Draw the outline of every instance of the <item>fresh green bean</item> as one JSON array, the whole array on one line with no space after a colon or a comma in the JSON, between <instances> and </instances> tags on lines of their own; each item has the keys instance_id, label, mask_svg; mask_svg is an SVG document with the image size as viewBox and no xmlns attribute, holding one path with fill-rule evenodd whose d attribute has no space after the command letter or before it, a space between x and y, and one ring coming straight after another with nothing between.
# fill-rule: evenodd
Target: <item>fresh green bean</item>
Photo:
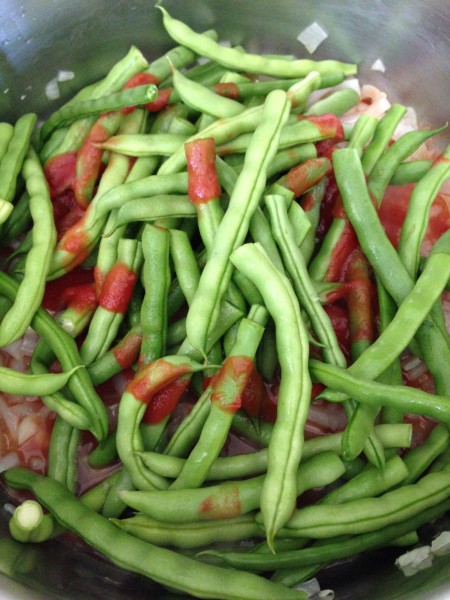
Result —
<instances>
[{"instance_id":1,"label":"fresh green bean","mask_svg":"<svg viewBox=\"0 0 450 600\"><path fill-rule=\"evenodd\" d=\"M444 181L450 177L450 145L445 152L435 161L425 176L418 183L415 187L411 195L407 213L402 227L398 249L399 256L408 272L415 279L418 270L421 245L428 227L429 217L431 206Z\"/></svg>"},{"instance_id":2,"label":"fresh green bean","mask_svg":"<svg viewBox=\"0 0 450 600\"><path fill-rule=\"evenodd\" d=\"M223 47L213 40L196 33L183 23L171 17L161 5L157 6L163 14L163 20L164 26L172 39L196 52L229 68L236 70L282 78L291 78L302 77L313 70L325 73L332 71L342 71L348 75L356 73L356 65L341 63L337 61L326 61L318 62L310 60L300 60L288 61L281 59L272 59L256 55L248 54L232 48Z\"/></svg>"},{"instance_id":3,"label":"fresh green bean","mask_svg":"<svg viewBox=\"0 0 450 600\"><path fill-rule=\"evenodd\" d=\"M230 566L263 572L270 569L304 567L342 559L373 549L385 546L394 540L443 515L450 508L449 500L444 500L410 518L368 533L358 535L353 537L290 552L280 552L276 554L264 553L236 553L213 551L205 551L199 556L219 558Z\"/></svg>"},{"instance_id":4,"label":"fresh green bean","mask_svg":"<svg viewBox=\"0 0 450 600\"><path fill-rule=\"evenodd\" d=\"M261 497L261 506L268 543L271 545L277 531L289 517L296 500L295 473L301 458L303 446L303 429L306 419L310 400L311 386L307 368L308 344L306 331L300 313L298 301L287 279L274 268L262 250L253 245L248 244L235 250L231 257L232 263L256 284L264 299L265 304L275 324L277 349L281 368L281 379L278 398L277 419L270 440L268 470ZM274 289L278 291L275 296Z\"/></svg>"},{"instance_id":5,"label":"fresh green bean","mask_svg":"<svg viewBox=\"0 0 450 600\"><path fill-rule=\"evenodd\" d=\"M267 166L275 153L280 129L287 117L288 103L284 92L274 91L267 98L263 117L255 132L253 140L246 156L246 166L238 179L227 211L219 226L210 259L207 263L200 279L199 287L191 305L187 318L187 334L192 345L204 352L208 330L212 329L217 318L219 304L231 279L232 269L229 260L230 253L245 239L251 216L258 202L265 184Z\"/></svg>"},{"instance_id":6,"label":"fresh green bean","mask_svg":"<svg viewBox=\"0 0 450 600\"><path fill-rule=\"evenodd\" d=\"M53 211L47 184L38 157L31 148L24 163L24 175L30 199L30 210L33 220L33 245L26 258L23 278L20 284L14 303L0 324L0 346L5 346L16 340L24 334L41 302L44 294L45 281L50 265L51 255L56 239L56 231L53 219Z\"/></svg>"},{"instance_id":7,"label":"fresh green bean","mask_svg":"<svg viewBox=\"0 0 450 600\"><path fill-rule=\"evenodd\" d=\"M212 543L229 542L236 542L246 538L262 537L261 530L255 521L253 514L246 514L235 518L193 523L170 523L158 521L144 514L138 514L133 517L125 519L115 519L111 520L119 527L138 538L156 545L169 546L185 549L202 547Z\"/></svg>"},{"instance_id":8,"label":"fresh green bean","mask_svg":"<svg viewBox=\"0 0 450 600\"><path fill-rule=\"evenodd\" d=\"M131 106L139 106L154 101L158 95L158 91L156 86L152 84L140 86L90 100L71 104L61 108L50 116L48 120L43 124L40 130L41 139L44 140L49 137L53 131L62 125L83 118L93 115L106 113L119 110Z\"/></svg>"},{"instance_id":9,"label":"fresh green bean","mask_svg":"<svg viewBox=\"0 0 450 600\"><path fill-rule=\"evenodd\" d=\"M134 491L121 493L121 498L131 507L160 521L176 523L188 523L192 521L233 518L258 508L266 475L262 475L247 480L229 481L218 485L195 489L172 489L164 491ZM341 460L332 452L320 454L301 464L296 475L295 483L296 491L298 495L309 489L322 486L331 483L341 476L345 469Z\"/></svg>"},{"instance_id":10,"label":"fresh green bean","mask_svg":"<svg viewBox=\"0 0 450 600\"><path fill-rule=\"evenodd\" d=\"M10 469L6 476L7 482L15 487L26 488L33 492L39 501L51 512L61 525L75 533L96 549L104 554L117 565L151 578L158 582L199 596L220 598L224 600L241 599L243 589L249 590L249 600L260 600L277 598L281 600L300 600L306 598L303 593L277 585L247 573L226 570L211 566L207 567L191 559L164 549L159 548L128 535L106 519L89 510L62 486L56 482L23 469Z\"/></svg>"},{"instance_id":11,"label":"fresh green bean","mask_svg":"<svg viewBox=\"0 0 450 600\"><path fill-rule=\"evenodd\" d=\"M0 162L0 200L6 204L12 203L15 195L18 176L22 168L23 163L29 150L31 136L37 119L35 114L30 113L22 116L18 119L14 127L14 132L8 144L7 150ZM0 217L0 222L3 223L9 215L2 210Z\"/></svg>"}]
</instances>

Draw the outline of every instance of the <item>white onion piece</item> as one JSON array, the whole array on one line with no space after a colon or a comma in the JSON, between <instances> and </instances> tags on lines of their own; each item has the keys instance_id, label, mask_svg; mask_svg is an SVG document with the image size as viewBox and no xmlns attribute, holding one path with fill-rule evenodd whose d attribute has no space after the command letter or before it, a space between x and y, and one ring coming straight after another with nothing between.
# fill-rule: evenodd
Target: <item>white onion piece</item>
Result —
<instances>
[{"instance_id":1,"label":"white onion piece","mask_svg":"<svg viewBox=\"0 0 450 600\"><path fill-rule=\"evenodd\" d=\"M13 468L19 465L20 463L19 457L17 453L15 452L11 452L6 455L2 458L0 458L0 473L1 473L11 468Z\"/></svg>"},{"instance_id":2,"label":"white onion piece","mask_svg":"<svg viewBox=\"0 0 450 600\"><path fill-rule=\"evenodd\" d=\"M366 114L380 119L391 106L386 94L374 86L368 84L362 85L361 94L361 100L357 106L348 111L340 117L343 124L354 124L361 114Z\"/></svg>"},{"instance_id":3,"label":"white onion piece","mask_svg":"<svg viewBox=\"0 0 450 600\"><path fill-rule=\"evenodd\" d=\"M306 593L308 598L315 596L320 592L320 586L319 582L316 577L311 579L294 586L294 589L300 590Z\"/></svg>"},{"instance_id":4,"label":"white onion piece","mask_svg":"<svg viewBox=\"0 0 450 600\"><path fill-rule=\"evenodd\" d=\"M300 33L297 37L297 40L301 42L309 53L312 54L328 36L327 31L320 25L316 22L313 22L307 27L303 30Z\"/></svg>"},{"instance_id":5,"label":"white onion piece","mask_svg":"<svg viewBox=\"0 0 450 600\"><path fill-rule=\"evenodd\" d=\"M395 565L402 570L403 574L408 577L413 575L417 572L430 567L432 563L433 557L430 546L421 546L423 547L416 548L402 555L395 561Z\"/></svg>"},{"instance_id":6,"label":"white onion piece","mask_svg":"<svg viewBox=\"0 0 450 600\"><path fill-rule=\"evenodd\" d=\"M439 556L446 554L450 552L450 531L445 531L440 534L432 541L431 546L431 551L434 555Z\"/></svg>"},{"instance_id":7,"label":"white onion piece","mask_svg":"<svg viewBox=\"0 0 450 600\"><path fill-rule=\"evenodd\" d=\"M38 427L35 418L31 415L30 415L23 418L20 423L17 433L17 441L20 446L22 444L29 439L38 432Z\"/></svg>"},{"instance_id":8,"label":"white onion piece","mask_svg":"<svg viewBox=\"0 0 450 600\"><path fill-rule=\"evenodd\" d=\"M1 396L0 399L0 417L3 419L7 429L9 430L11 438L13 437L17 428L19 420L18 418L11 409L5 402Z\"/></svg>"},{"instance_id":9,"label":"white onion piece","mask_svg":"<svg viewBox=\"0 0 450 600\"><path fill-rule=\"evenodd\" d=\"M384 73L386 69L386 68L381 58L377 58L373 63L370 68L371 68L371 70L379 71Z\"/></svg>"},{"instance_id":10,"label":"white onion piece","mask_svg":"<svg viewBox=\"0 0 450 600\"><path fill-rule=\"evenodd\" d=\"M57 74L57 81L60 82L68 81L74 79L75 75L73 71L67 70L59 70Z\"/></svg>"},{"instance_id":11,"label":"white onion piece","mask_svg":"<svg viewBox=\"0 0 450 600\"><path fill-rule=\"evenodd\" d=\"M57 78L54 78L46 84L45 89L45 93L48 100L55 100L59 98L60 97L60 93Z\"/></svg>"},{"instance_id":12,"label":"white onion piece","mask_svg":"<svg viewBox=\"0 0 450 600\"><path fill-rule=\"evenodd\" d=\"M324 599L325 600L334 600L335 596L335 594L333 590L329 589L326 589L319 592L318 597L320 600Z\"/></svg>"}]
</instances>

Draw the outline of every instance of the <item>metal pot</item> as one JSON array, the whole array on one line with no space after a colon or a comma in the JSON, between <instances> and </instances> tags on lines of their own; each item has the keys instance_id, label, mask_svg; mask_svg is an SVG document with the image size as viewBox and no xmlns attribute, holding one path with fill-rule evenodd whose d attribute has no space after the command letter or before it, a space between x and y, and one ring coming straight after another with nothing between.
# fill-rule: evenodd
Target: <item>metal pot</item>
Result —
<instances>
[{"instance_id":1,"label":"metal pot","mask_svg":"<svg viewBox=\"0 0 450 600\"><path fill-rule=\"evenodd\" d=\"M450 79L448 69L450 19L447 0L369 0L362 2L347 0L280 0L273 2L262 0L166 0L165 4L172 14L184 20L198 30L216 27L222 37L253 51L264 50L272 52L306 54L296 37L302 29L316 20L330 35L313 56L319 59L330 57L360 64L360 79L388 90L392 100L415 106L422 124L437 126L449 119ZM132 43L140 47L148 57L156 57L171 46L153 2L148 0L21 0L1 0L0 45L0 112L2 120L14 119L24 112L32 110L44 115L57 106L46 98L45 86L60 69L74 71L75 78L60 85L62 102L82 86L99 78L124 54ZM115 599L178 598L148 581L120 570L73 542L57 540L38 547L23 546L7 539L6 513L2 508L7 498L0 489L0 551L4 574L0 574L0 596L4 599L56 598L89 600L107 597ZM433 567L408 580L393 567L395 552L384 551L327 570L320 578L323 587L334 587L337 598L445 598L450 594L450 566L445 558L435 561ZM380 57L387 68L384 74L369 68ZM449 528L449 522L439 525Z\"/></svg>"}]
</instances>

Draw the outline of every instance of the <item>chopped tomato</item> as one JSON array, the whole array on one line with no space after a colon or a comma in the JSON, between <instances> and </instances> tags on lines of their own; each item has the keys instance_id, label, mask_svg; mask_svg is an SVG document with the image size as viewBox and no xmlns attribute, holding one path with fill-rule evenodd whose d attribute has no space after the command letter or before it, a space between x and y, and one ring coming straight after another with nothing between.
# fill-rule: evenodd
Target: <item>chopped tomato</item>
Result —
<instances>
[{"instance_id":1,"label":"chopped tomato","mask_svg":"<svg viewBox=\"0 0 450 600\"><path fill-rule=\"evenodd\" d=\"M66 306L67 294L67 289L82 285L93 283L94 279L93 278L92 269L84 269L77 267L63 276L55 280L47 282L44 296L42 304L47 310L56 312L61 310Z\"/></svg>"},{"instance_id":2,"label":"chopped tomato","mask_svg":"<svg viewBox=\"0 0 450 600\"><path fill-rule=\"evenodd\" d=\"M389 186L386 191L379 212L379 216L388 237L394 246L397 247L399 242L401 229L403 223L406 215L410 197L414 188L413 184L399 186ZM422 247L423 254L428 254L432 246L442 234L450 228L450 197L442 193L436 197L430 212L429 224Z\"/></svg>"}]
</instances>

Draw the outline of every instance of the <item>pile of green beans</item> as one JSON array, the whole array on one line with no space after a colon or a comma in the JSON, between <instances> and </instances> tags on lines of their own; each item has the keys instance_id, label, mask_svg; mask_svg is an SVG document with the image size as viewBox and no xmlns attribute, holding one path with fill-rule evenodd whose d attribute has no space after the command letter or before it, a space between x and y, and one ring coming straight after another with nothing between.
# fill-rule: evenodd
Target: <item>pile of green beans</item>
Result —
<instances>
[{"instance_id":1,"label":"pile of green beans","mask_svg":"<svg viewBox=\"0 0 450 600\"><path fill-rule=\"evenodd\" d=\"M450 223L425 257L421 257L432 205L450 174L450 148L435 160L414 160L414 151L445 129L411 131L392 141L406 108L395 103L380 119L363 113L353 126L344 126L340 118L361 101L354 89L334 89L358 69L354 64L258 55L219 45L217 32L197 33L159 6L166 31L178 45L151 64L135 46L102 80L83 89L36 129L37 115L24 115L14 124L0 123L0 225L4 259L0 280L0 346L5 352L31 328L39 335L27 373L0 366L0 393L40 397L54 417L45 476L20 466L6 471L2 479L11 488L30 491L34 498L18 505L9 523L11 536L21 543L39 543L70 530L119 566L151 578L167 588L203 598L264 600L306 598L306 593L292 588L332 562L382 546L418 542L418 527L443 515L450 506L450 343L441 302L450 278ZM378 212L389 185L415 184L397 248L389 241ZM46 286L76 269L90 280L89 284L60 285L61 307L52 315L44 307ZM407 354L425 364L432 386L418 390L403 383L400 358ZM80 446L95 436L87 461L100 483L79 494ZM332 416L319 436L307 439L311 404ZM96 386L106 382L121 389L118 411L107 409ZM414 416L429 422L430 436L417 444L414 435ZM347 315L348 346L332 314ZM73 202L62 222L58 216L62 197ZM246 444L246 453L235 454L236 439ZM312 102L311 93L325 88L323 99ZM336 428L332 420L337 410L343 425ZM316 490L318 501L308 500L307 490Z\"/></svg>"}]
</instances>

